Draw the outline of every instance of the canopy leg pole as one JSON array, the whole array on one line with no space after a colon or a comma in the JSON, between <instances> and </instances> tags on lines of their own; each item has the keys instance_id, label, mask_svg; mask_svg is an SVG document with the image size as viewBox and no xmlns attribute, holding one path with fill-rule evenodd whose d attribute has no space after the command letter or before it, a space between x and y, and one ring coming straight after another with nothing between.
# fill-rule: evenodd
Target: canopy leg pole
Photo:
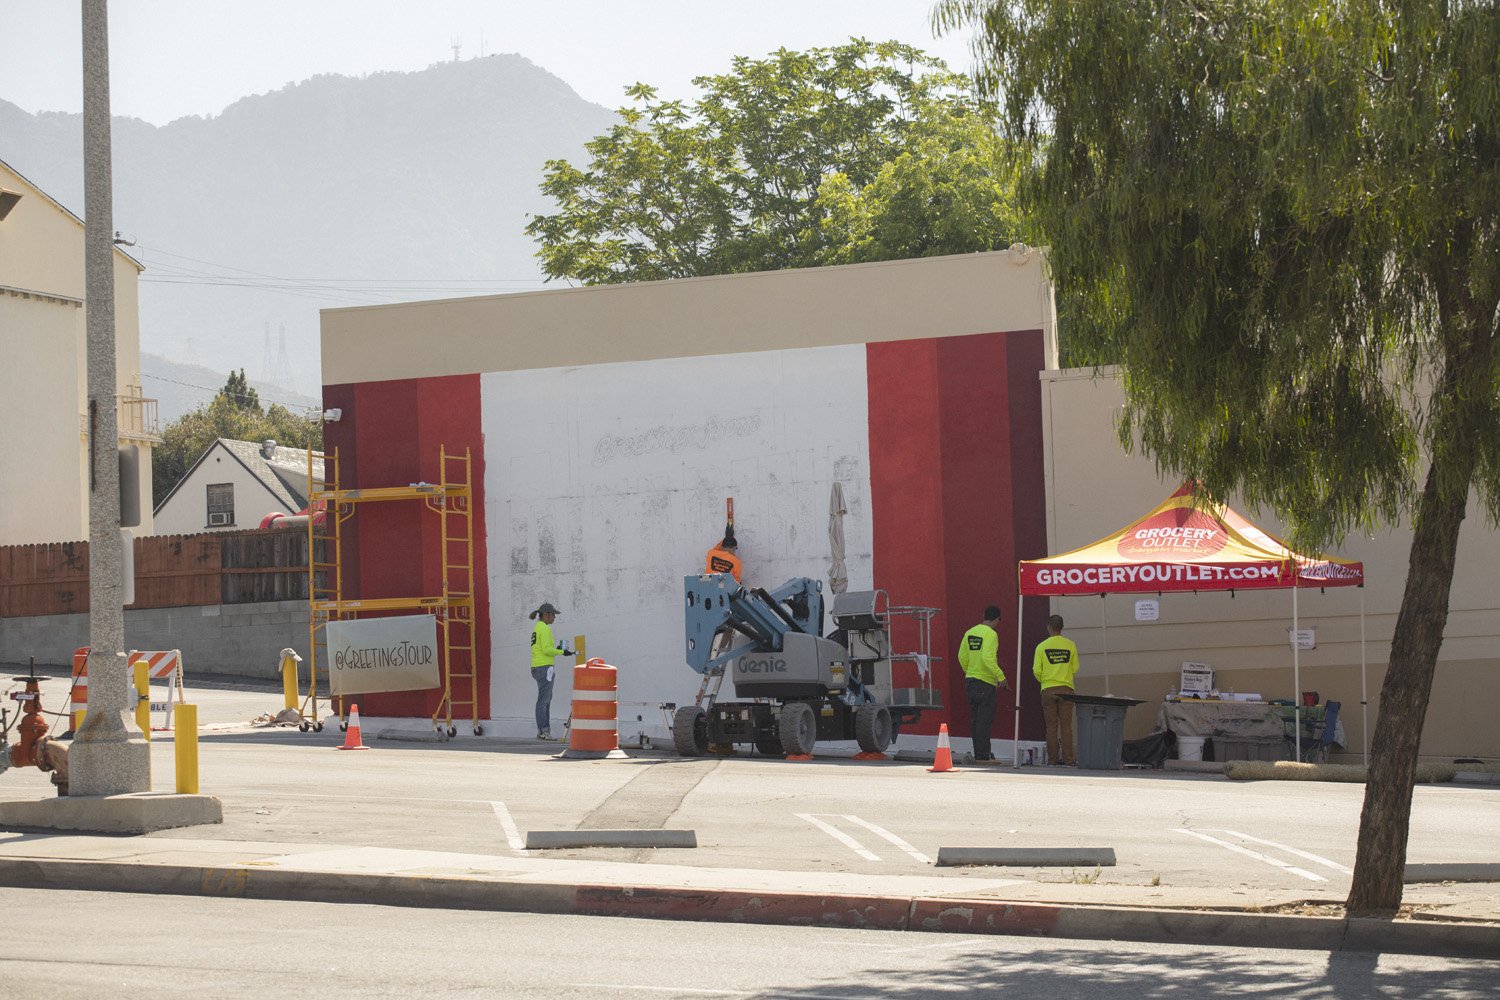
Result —
<instances>
[{"instance_id":1,"label":"canopy leg pole","mask_svg":"<svg viewBox=\"0 0 1500 1000\"><path fill-rule=\"evenodd\" d=\"M1364 588L1362 584L1359 589L1360 595L1361 653L1361 701L1363 724L1363 763L1368 767L1369 730L1368 725L1367 661L1366 656L1366 624Z\"/></svg>"},{"instance_id":2,"label":"canopy leg pole","mask_svg":"<svg viewBox=\"0 0 1500 1000\"><path fill-rule=\"evenodd\" d=\"M1110 676L1108 662L1108 656L1109 650L1107 638L1107 594L1101 593L1101 623L1103 654L1103 663L1105 686L1105 695L1110 697L1111 691Z\"/></svg>"},{"instance_id":3,"label":"canopy leg pole","mask_svg":"<svg viewBox=\"0 0 1500 1000\"><path fill-rule=\"evenodd\" d=\"M1016 619L1016 654L1014 674L1015 685L1013 689L1014 707L1013 738L1013 768L1019 768L1019 727L1021 712L1021 701L1022 625L1024 594L1018 594L1018 603Z\"/></svg>"},{"instance_id":4,"label":"canopy leg pole","mask_svg":"<svg viewBox=\"0 0 1500 1000\"><path fill-rule=\"evenodd\" d=\"M1300 645L1297 634L1299 625L1298 612L1298 595L1295 579L1292 588L1292 599L1293 621L1291 640L1294 662L1294 738L1295 760L1300 763L1302 758L1301 749L1301 738L1300 711L1302 699L1300 681Z\"/></svg>"}]
</instances>

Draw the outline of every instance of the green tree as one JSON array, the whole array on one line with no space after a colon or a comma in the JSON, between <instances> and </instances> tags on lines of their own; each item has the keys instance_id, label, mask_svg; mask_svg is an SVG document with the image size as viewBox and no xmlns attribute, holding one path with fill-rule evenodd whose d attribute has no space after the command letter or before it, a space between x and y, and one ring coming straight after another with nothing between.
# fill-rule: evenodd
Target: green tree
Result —
<instances>
[{"instance_id":1,"label":"green tree","mask_svg":"<svg viewBox=\"0 0 1500 1000\"><path fill-rule=\"evenodd\" d=\"M976 27L984 86L1003 95L1008 133L1047 144L1021 185L1021 199L1049 235L1056 282L1078 309L1074 346L1097 361L1122 362L1128 402L1120 439L1138 443L1162 468L1284 512L1300 545L1336 544L1348 530L1409 517L1413 527L1409 566L1380 703L1348 908L1356 914L1390 910L1400 903L1418 746L1449 606L1458 536L1473 489L1492 524L1500 512L1500 77L1500 5L1459 0L1009 0L942 0L935 16L941 28Z\"/></svg>"},{"instance_id":2,"label":"green tree","mask_svg":"<svg viewBox=\"0 0 1500 1000\"><path fill-rule=\"evenodd\" d=\"M243 367L237 372L231 370L225 385L219 392L219 397L226 399L235 406L246 411L261 412L257 391L249 385Z\"/></svg>"},{"instance_id":3,"label":"green tree","mask_svg":"<svg viewBox=\"0 0 1500 1000\"><path fill-rule=\"evenodd\" d=\"M548 276L595 284L786 268L989 249L1026 237L1012 204L1011 179L998 152L991 105L974 99L969 81L913 47L855 39L842 46L798 52L781 50L764 59L735 58L731 73L695 79L702 94L691 103L659 100L654 89L641 83L626 91L634 105L620 109L620 124L586 144L591 163L582 169L562 160L548 162L541 189L559 205L557 213L535 216L527 227Z\"/></svg>"},{"instance_id":4,"label":"green tree","mask_svg":"<svg viewBox=\"0 0 1500 1000\"><path fill-rule=\"evenodd\" d=\"M322 426L317 416L301 416L274 402L263 413L253 389L248 387L242 370L231 374L225 388L210 402L168 424L162 431L162 443L152 450L153 504L158 506L205 451L219 438L259 442L272 438L281 446L322 450Z\"/></svg>"}]
</instances>

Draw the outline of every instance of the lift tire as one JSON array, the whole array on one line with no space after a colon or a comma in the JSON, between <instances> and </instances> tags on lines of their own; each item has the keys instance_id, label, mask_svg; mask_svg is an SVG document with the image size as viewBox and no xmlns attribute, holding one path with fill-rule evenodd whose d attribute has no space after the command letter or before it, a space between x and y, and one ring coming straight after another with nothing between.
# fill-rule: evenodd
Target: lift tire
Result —
<instances>
[{"instance_id":1,"label":"lift tire","mask_svg":"<svg viewBox=\"0 0 1500 1000\"><path fill-rule=\"evenodd\" d=\"M311 723L304 721L299 724L299 730L304 733L308 732L311 728Z\"/></svg>"},{"instance_id":2,"label":"lift tire","mask_svg":"<svg viewBox=\"0 0 1500 1000\"><path fill-rule=\"evenodd\" d=\"M861 751L869 753L882 753L891 745L893 737L893 722L889 709L883 706L863 705L856 710L855 719L855 736Z\"/></svg>"},{"instance_id":3,"label":"lift tire","mask_svg":"<svg viewBox=\"0 0 1500 1000\"><path fill-rule=\"evenodd\" d=\"M777 724L779 740L786 755L799 756L811 754L816 740L816 716L811 706L802 702L792 702L782 706L777 717Z\"/></svg>"},{"instance_id":4,"label":"lift tire","mask_svg":"<svg viewBox=\"0 0 1500 1000\"><path fill-rule=\"evenodd\" d=\"M483 735L483 726L479 724L475 724L472 730L472 734L477 737Z\"/></svg>"},{"instance_id":5,"label":"lift tire","mask_svg":"<svg viewBox=\"0 0 1500 1000\"><path fill-rule=\"evenodd\" d=\"M314 724L314 732L322 732L324 727L321 721Z\"/></svg>"},{"instance_id":6,"label":"lift tire","mask_svg":"<svg viewBox=\"0 0 1500 1000\"><path fill-rule=\"evenodd\" d=\"M447 735L450 739L456 737L457 733L457 728L450 725L447 730Z\"/></svg>"},{"instance_id":7,"label":"lift tire","mask_svg":"<svg viewBox=\"0 0 1500 1000\"><path fill-rule=\"evenodd\" d=\"M680 756L701 756L707 752L709 744L707 718L706 712L698 706L691 705L678 708L673 717L672 736L674 747Z\"/></svg>"}]
</instances>

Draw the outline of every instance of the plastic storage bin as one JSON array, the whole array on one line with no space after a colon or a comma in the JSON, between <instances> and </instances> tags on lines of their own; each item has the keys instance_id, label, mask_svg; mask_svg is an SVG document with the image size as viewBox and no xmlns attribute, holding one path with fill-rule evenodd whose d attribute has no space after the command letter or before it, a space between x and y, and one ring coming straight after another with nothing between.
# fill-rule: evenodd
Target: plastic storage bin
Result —
<instances>
[{"instance_id":1,"label":"plastic storage bin","mask_svg":"<svg viewBox=\"0 0 1500 1000\"><path fill-rule=\"evenodd\" d=\"M1285 740L1271 739L1236 739L1213 737L1212 742L1212 759L1221 762L1234 760L1273 761L1288 759L1287 746Z\"/></svg>"}]
</instances>

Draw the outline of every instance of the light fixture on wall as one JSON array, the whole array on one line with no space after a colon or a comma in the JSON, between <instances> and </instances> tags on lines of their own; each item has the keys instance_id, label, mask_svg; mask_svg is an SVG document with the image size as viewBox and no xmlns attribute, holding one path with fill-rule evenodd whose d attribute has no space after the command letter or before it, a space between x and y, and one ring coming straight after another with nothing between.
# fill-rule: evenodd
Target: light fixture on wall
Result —
<instances>
[{"instance_id":1,"label":"light fixture on wall","mask_svg":"<svg viewBox=\"0 0 1500 1000\"><path fill-rule=\"evenodd\" d=\"M342 408L330 408L323 411L323 420L326 422L337 422L341 420L342 412Z\"/></svg>"}]
</instances>

